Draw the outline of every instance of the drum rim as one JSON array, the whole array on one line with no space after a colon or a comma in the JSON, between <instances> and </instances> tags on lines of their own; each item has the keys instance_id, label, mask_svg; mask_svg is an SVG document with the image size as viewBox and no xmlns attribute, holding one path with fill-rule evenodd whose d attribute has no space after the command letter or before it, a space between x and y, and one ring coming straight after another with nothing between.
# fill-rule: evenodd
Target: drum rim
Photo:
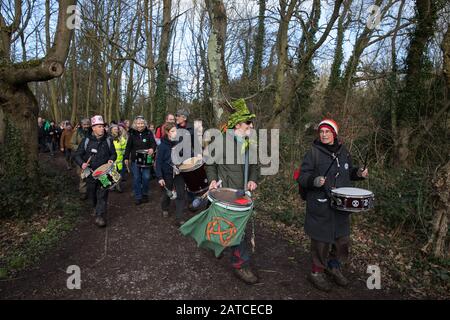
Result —
<instances>
[{"instance_id":1,"label":"drum rim","mask_svg":"<svg viewBox=\"0 0 450 320\"><path fill-rule=\"evenodd\" d=\"M149 154L148 153L148 149L138 149L140 150L136 150L136 153L148 154L149 156L153 156Z\"/></svg>"},{"instance_id":2,"label":"drum rim","mask_svg":"<svg viewBox=\"0 0 450 320\"><path fill-rule=\"evenodd\" d=\"M203 159L203 158L197 163L196 163L191 167L187 169L181 169L180 167L183 163L177 166L181 173L184 173L194 171L198 169L204 165L205 163ZM197 157L191 157L185 160L186 161L190 159L195 158Z\"/></svg>"},{"instance_id":3,"label":"drum rim","mask_svg":"<svg viewBox=\"0 0 450 320\"><path fill-rule=\"evenodd\" d=\"M369 198L374 197L374 193L371 191L366 189L360 188L346 187L342 187L340 188L332 189L331 192L331 196L335 195L348 197L361 199L365 198ZM362 190L369 192L369 194L363 195L351 195L338 192L336 190L343 188L350 188Z\"/></svg>"},{"instance_id":4,"label":"drum rim","mask_svg":"<svg viewBox=\"0 0 450 320\"><path fill-rule=\"evenodd\" d=\"M336 207L333 208L335 209L342 212L354 212L352 213L360 212L364 212L372 210L374 207L363 208L359 209L356 208L352 209L345 209L347 210L340 209Z\"/></svg>"},{"instance_id":5,"label":"drum rim","mask_svg":"<svg viewBox=\"0 0 450 320\"><path fill-rule=\"evenodd\" d=\"M249 199L251 200L251 204L250 205L242 206L238 206L230 204L226 204L223 202L219 200L212 198L211 193L207 193L209 194L207 196L210 201L210 202L215 203L221 207L227 209L232 209L230 208L236 209L233 211L245 211L249 210L253 208L253 200ZM237 191L237 189L229 188L220 188L215 190L224 190Z\"/></svg>"},{"instance_id":6,"label":"drum rim","mask_svg":"<svg viewBox=\"0 0 450 320\"><path fill-rule=\"evenodd\" d=\"M92 175L95 178L108 173L108 172L112 171L113 167L113 164L107 163L106 163L102 165L97 168L98 169L93 170ZM108 165L107 169L105 169L103 174L99 175L95 175L96 171L105 166L106 166Z\"/></svg>"},{"instance_id":7,"label":"drum rim","mask_svg":"<svg viewBox=\"0 0 450 320\"><path fill-rule=\"evenodd\" d=\"M186 186L187 191L192 192L190 193L198 194L203 193L208 190L209 186L206 186L206 187L202 189L197 191L193 191L191 190Z\"/></svg>"}]
</instances>

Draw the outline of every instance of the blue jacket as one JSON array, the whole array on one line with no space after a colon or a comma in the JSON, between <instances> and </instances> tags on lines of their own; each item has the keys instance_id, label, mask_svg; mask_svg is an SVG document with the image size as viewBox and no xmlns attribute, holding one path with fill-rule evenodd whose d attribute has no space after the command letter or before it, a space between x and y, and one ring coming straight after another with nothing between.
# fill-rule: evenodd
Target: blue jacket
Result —
<instances>
[{"instance_id":1,"label":"blue jacket","mask_svg":"<svg viewBox=\"0 0 450 320\"><path fill-rule=\"evenodd\" d=\"M155 166L156 176L158 180L162 179L168 176L173 176L172 160L171 158L172 148L178 143L174 141L173 142L169 140L165 135L161 141L160 145L157 147L156 164Z\"/></svg>"}]
</instances>

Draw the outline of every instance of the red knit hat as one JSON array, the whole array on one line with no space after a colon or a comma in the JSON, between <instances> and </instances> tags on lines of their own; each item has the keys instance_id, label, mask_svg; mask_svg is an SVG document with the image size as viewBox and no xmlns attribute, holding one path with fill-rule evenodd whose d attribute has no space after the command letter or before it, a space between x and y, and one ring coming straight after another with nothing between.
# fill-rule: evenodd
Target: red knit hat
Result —
<instances>
[{"instance_id":1,"label":"red knit hat","mask_svg":"<svg viewBox=\"0 0 450 320\"><path fill-rule=\"evenodd\" d=\"M322 129L320 128L322 127L326 127L332 131L335 138L338 134L338 126L336 122L334 120L330 119L324 119L319 123L318 130Z\"/></svg>"}]
</instances>

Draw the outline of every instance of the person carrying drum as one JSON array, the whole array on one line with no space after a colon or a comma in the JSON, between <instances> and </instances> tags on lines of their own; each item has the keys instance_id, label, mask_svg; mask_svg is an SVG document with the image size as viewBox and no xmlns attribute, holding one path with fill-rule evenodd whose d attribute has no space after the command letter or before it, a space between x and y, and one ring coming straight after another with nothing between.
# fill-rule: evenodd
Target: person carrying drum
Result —
<instances>
[{"instance_id":1,"label":"person carrying drum","mask_svg":"<svg viewBox=\"0 0 450 320\"><path fill-rule=\"evenodd\" d=\"M75 132L72 135L71 143L73 152L76 152L82 140L86 137L90 136L92 131L90 119L86 118L81 120L81 127L77 128ZM80 199L85 200L87 199L87 190L86 179L81 176L82 171L81 168L77 167L77 175L80 177L79 186Z\"/></svg>"},{"instance_id":2,"label":"person carrying drum","mask_svg":"<svg viewBox=\"0 0 450 320\"><path fill-rule=\"evenodd\" d=\"M350 281L341 273L341 263L348 257L350 237L350 218L348 213L333 209L330 205L330 191L335 188L346 187L351 187L351 180L362 180L368 176L368 169L353 167L351 155L348 150L338 139L338 125L334 120L325 119L319 123L318 132L320 137L314 141L310 149L306 154L301 165L300 175L298 179L301 186L306 192L306 205L305 232L312 239L310 248L312 263L312 272L308 274L308 279L318 290L329 291L331 286L326 277L325 272L340 286L346 287Z\"/></svg>"},{"instance_id":3,"label":"person carrying drum","mask_svg":"<svg viewBox=\"0 0 450 320\"><path fill-rule=\"evenodd\" d=\"M164 125L165 132L157 149L156 166L156 176L161 187L165 188L161 200L162 217L168 217L168 213L171 197L176 197L175 201L176 209L176 219L178 224L180 225L184 224L185 190L185 183L183 177L179 174L174 174L172 158L172 148L178 143L177 138L177 131L175 123L171 123L169 122ZM175 187L175 196L173 190Z\"/></svg>"},{"instance_id":4,"label":"person carrying drum","mask_svg":"<svg viewBox=\"0 0 450 320\"><path fill-rule=\"evenodd\" d=\"M121 131L118 125L114 124L110 126L110 135L113 140L114 146L116 151L117 157L115 164L118 172L123 176L124 172L124 167L123 163L124 155L127 143L127 139L123 136ZM122 192L121 186L119 181L115 187L115 188L118 192Z\"/></svg>"},{"instance_id":5,"label":"person carrying drum","mask_svg":"<svg viewBox=\"0 0 450 320\"><path fill-rule=\"evenodd\" d=\"M230 117L226 129L233 131L234 135L225 134L224 139L223 154L218 157L223 157L223 164L213 163L206 166L207 177L210 182L209 190L218 188L218 181L222 181L222 187L227 188L231 188L240 190L245 189L249 191L253 191L257 188L258 168L256 164L249 164L248 181L247 186L244 187L245 182L245 166L243 161L238 161L238 156L243 157L242 152L234 152L234 159L233 163L227 163L226 150L226 143L233 145L234 150L242 150L238 146L238 141L242 144L246 137L249 137L250 131L253 127L252 119L256 117L255 115L250 113L243 98L233 103L236 110ZM231 261L234 274L240 279L248 284L252 284L257 283L258 279L249 266L250 256L244 237L239 245L230 247L232 251ZM204 154L208 157L208 149L207 147ZM231 138L233 141L226 141Z\"/></svg>"},{"instance_id":6,"label":"person carrying drum","mask_svg":"<svg viewBox=\"0 0 450 320\"><path fill-rule=\"evenodd\" d=\"M104 127L104 122L102 116L98 115L91 118L92 130L92 134L82 140L76 151L74 159L78 166L80 166L83 171L89 166L93 171L107 163L111 164L116 160L117 156L114 145L109 137L107 137ZM95 223L98 227L102 227L106 226L105 214L106 214L107 201L109 190L105 188L102 188L98 180L94 179L93 173L86 178L88 194L92 201L95 215Z\"/></svg>"},{"instance_id":7,"label":"person carrying drum","mask_svg":"<svg viewBox=\"0 0 450 320\"><path fill-rule=\"evenodd\" d=\"M147 160L151 160L156 147L156 142L152 132L147 128L147 124L143 116L137 116L133 123L132 130L130 129L124 157L126 166L131 169L133 178L133 187L135 199L135 204L139 205L148 201L150 174L150 169L151 163L147 163ZM143 156L146 162L138 162ZM131 162L131 168L130 167L130 160Z\"/></svg>"}]
</instances>

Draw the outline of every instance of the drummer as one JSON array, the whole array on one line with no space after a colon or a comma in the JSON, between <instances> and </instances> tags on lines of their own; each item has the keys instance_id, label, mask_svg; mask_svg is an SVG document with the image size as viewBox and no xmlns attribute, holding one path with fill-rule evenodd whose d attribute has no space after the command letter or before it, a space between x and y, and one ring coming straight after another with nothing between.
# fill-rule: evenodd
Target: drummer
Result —
<instances>
[{"instance_id":1,"label":"drummer","mask_svg":"<svg viewBox=\"0 0 450 320\"><path fill-rule=\"evenodd\" d=\"M117 157L114 144L106 134L104 127L104 122L102 116L96 114L91 120L92 134L84 138L83 138L76 151L74 158L75 162L84 170L89 166L93 170L95 170L106 163L113 163ZM88 196L92 201L95 217L95 224L99 227L106 227L106 221L105 217L107 204L108 190L101 187L97 180L93 179L92 174L86 178Z\"/></svg>"},{"instance_id":2,"label":"drummer","mask_svg":"<svg viewBox=\"0 0 450 320\"><path fill-rule=\"evenodd\" d=\"M237 161L237 156L245 156L239 152L235 152L233 163L226 163L226 144L233 145L234 150L241 150L237 147L238 141L242 141L250 135L250 131L253 127L252 119L256 116L250 113L243 99L239 99L237 104L234 104L237 110L230 117L227 126L228 130L232 130L234 135L224 134L224 140L223 155L219 156L223 158L223 164L214 163L206 166L206 171L208 179L210 183L209 189L214 189L218 187L218 181L222 181L222 187L242 190L244 187L245 175L244 170L245 166L243 161ZM258 280L256 276L249 266L250 256L244 237L239 245L230 247L232 251L231 262L234 274L241 280L248 284L255 284ZM258 176L256 164L249 164L247 190L252 191L256 189L257 185L256 181ZM208 147L205 150L205 156L208 157ZM225 141L228 139L233 139L233 141Z\"/></svg>"},{"instance_id":3,"label":"drummer","mask_svg":"<svg viewBox=\"0 0 450 320\"><path fill-rule=\"evenodd\" d=\"M149 155L153 155L156 148L156 142L153 134L147 127L147 123L143 116L137 116L133 122L132 128L129 132L129 138L128 138L124 157L127 168L131 168L133 179L133 188L135 199L135 204L138 205L148 202L149 200L148 196L149 192L150 170L150 166L143 167L138 165L136 161L136 150L147 150Z\"/></svg>"},{"instance_id":4,"label":"drummer","mask_svg":"<svg viewBox=\"0 0 450 320\"><path fill-rule=\"evenodd\" d=\"M177 138L177 129L175 123L167 122L163 127L165 131L157 150L156 166L155 169L159 185L164 188L161 200L162 217L168 217L168 210L170 203L170 198L168 194L175 189L176 195L175 206L176 204L176 216L177 224L180 225L184 224L185 190L185 183L183 177L179 174L174 175L172 157L172 148L178 143Z\"/></svg>"},{"instance_id":5,"label":"drummer","mask_svg":"<svg viewBox=\"0 0 450 320\"><path fill-rule=\"evenodd\" d=\"M319 123L318 130L319 138L314 141L310 149L306 154L302 163L299 178L299 183L306 192L306 207L305 232L312 239L310 248L312 263L312 271L308 275L308 279L318 290L329 291L331 286L323 272L327 272L339 286L346 287L350 282L341 272L342 267L341 263L348 257L350 240L350 221L349 214L338 211L330 207L330 189L344 187L351 187L351 180L361 180L368 177L368 169L360 168L353 166L350 153L338 138L338 125L334 120L325 119Z\"/></svg>"}]
</instances>

